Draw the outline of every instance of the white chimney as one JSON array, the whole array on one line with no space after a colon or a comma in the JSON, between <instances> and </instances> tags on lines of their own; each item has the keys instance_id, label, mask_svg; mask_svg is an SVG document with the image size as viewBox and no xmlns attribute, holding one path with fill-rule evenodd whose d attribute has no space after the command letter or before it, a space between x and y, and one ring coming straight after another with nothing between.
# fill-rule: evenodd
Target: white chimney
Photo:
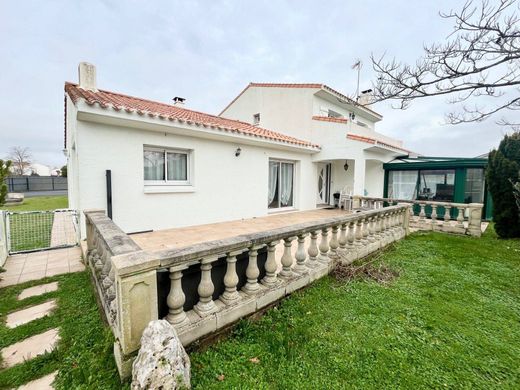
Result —
<instances>
[{"instance_id":1,"label":"white chimney","mask_svg":"<svg viewBox=\"0 0 520 390\"><path fill-rule=\"evenodd\" d=\"M89 63L85 62L81 62L78 67L79 79L79 87L83 89L93 91L97 91L96 80L96 67Z\"/></svg>"},{"instance_id":2,"label":"white chimney","mask_svg":"<svg viewBox=\"0 0 520 390\"><path fill-rule=\"evenodd\" d=\"M372 89L368 89L361 92L361 94L358 99L358 103L361 105L366 106L368 106L373 103L374 99L374 97Z\"/></svg>"}]
</instances>

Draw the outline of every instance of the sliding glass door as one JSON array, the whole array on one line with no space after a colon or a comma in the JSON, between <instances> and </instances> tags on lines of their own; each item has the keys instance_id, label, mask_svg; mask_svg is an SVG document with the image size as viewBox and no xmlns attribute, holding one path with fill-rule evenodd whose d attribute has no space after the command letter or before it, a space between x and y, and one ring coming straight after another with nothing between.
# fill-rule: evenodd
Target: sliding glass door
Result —
<instances>
[{"instance_id":1,"label":"sliding glass door","mask_svg":"<svg viewBox=\"0 0 520 390\"><path fill-rule=\"evenodd\" d=\"M294 180L294 163L274 160L270 160L269 165L268 201L268 209L274 209L292 207L294 206L294 198L293 194Z\"/></svg>"}]
</instances>

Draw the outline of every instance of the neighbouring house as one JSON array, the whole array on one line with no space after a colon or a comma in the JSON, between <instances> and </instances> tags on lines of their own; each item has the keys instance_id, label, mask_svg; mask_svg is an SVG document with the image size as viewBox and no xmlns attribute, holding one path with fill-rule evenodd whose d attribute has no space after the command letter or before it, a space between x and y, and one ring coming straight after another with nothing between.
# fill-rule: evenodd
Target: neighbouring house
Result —
<instances>
[{"instance_id":1,"label":"neighbouring house","mask_svg":"<svg viewBox=\"0 0 520 390\"><path fill-rule=\"evenodd\" d=\"M371 109L360 106L345 96L322 84L251 84L218 116L186 109L182 98L174 98L174 104L166 104L99 89L96 83L96 68L92 65L82 62L79 67L79 84L65 83L65 146L68 159L69 205L75 209L111 208L114 221L127 233L194 225L260 216L275 212L312 209L332 203L331 193L349 187L352 194L382 196L384 188L384 163L409 153L400 142L375 132L375 123L383 118Z\"/></svg>"},{"instance_id":2,"label":"neighbouring house","mask_svg":"<svg viewBox=\"0 0 520 390\"><path fill-rule=\"evenodd\" d=\"M313 154L312 160L318 171L318 182L315 190L318 203L331 204L331 193L337 192L345 188L350 188L353 194L377 197L383 196L384 164L399 156L408 156L413 153L403 147L403 142L376 132L376 123L382 121L382 116L369 107L370 94L365 94L360 97L362 106L350 98L323 84L250 83L219 115L226 117L246 121L270 128L283 129L285 134L305 139L321 147L320 152Z\"/></svg>"}]
</instances>

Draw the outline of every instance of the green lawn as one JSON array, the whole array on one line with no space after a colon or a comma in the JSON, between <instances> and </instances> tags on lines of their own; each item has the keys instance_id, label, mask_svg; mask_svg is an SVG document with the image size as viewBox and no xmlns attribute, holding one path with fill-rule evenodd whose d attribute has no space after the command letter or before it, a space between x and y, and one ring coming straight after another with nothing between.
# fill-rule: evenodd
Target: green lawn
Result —
<instances>
[{"instance_id":1,"label":"green lawn","mask_svg":"<svg viewBox=\"0 0 520 390\"><path fill-rule=\"evenodd\" d=\"M493 231L489 231L480 239L433 233L417 233L385 252L380 259L401 273L389 286L363 281L340 283L330 276L293 295L257 321L243 320L228 337L208 348L191 351L192 384L195 389L228 388L255 389L362 389L481 388L520 388L520 250L520 240L498 240ZM36 332L60 325L62 339L56 352L10 369L0 371L0 388L13 387L59 368L57 389L110 389L129 388L120 385L112 355L112 334L102 325L87 272L48 278L60 281L60 290L47 296L32 298L28 301L16 301L16 293L37 281L0 290L0 348ZM3 327L4 314L23 306L42 302L51 296L58 298L59 309L53 315L13 329Z\"/></svg>"},{"instance_id":2,"label":"green lawn","mask_svg":"<svg viewBox=\"0 0 520 390\"><path fill-rule=\"evenodd\" d=\"M67 196L44 196L40 197L35 197L25 198L22 204L5 206L0 207L1 210L18 211L35 211L52 210L66 208L68 207L68 200Z\"/></svg>"},{"instance_id":3,"label":"green lawn","mask_svg":"<svg viewBox=\"0 0 520 390\"><path fill-rule=\"evenodd\" d=\"M34 249L45 248L50 247L51 232L53 220L53 213L35 213L33 214L14 214L10 216L11 250L15 252ZM48 211L68 207L68 201L67 196L45 196L43 197L37 197L25 198L22 204L1 207L0 209L7 210L14 212L37 211Z\"/></svg>"},{"instance_id":4,"label":"green lawn","mask_svg":"<svg viewBox=\"0 0 520 390\"><path fill-rule=\"evenodd\" d=\"M220 388L338 389L443 388L520 388L520 240L498 240L491 230L481 239L453 236L437 233L417 233L385 253L382 258L385 263L401 271L401 276L388 287L372 282L358 281L348 284L336 282L332 277L325 278L304 291L295 294L254 324L244 320L229 338L203 351L191 354L193 387L197 389Z\"/></svg>"}]
</instances>

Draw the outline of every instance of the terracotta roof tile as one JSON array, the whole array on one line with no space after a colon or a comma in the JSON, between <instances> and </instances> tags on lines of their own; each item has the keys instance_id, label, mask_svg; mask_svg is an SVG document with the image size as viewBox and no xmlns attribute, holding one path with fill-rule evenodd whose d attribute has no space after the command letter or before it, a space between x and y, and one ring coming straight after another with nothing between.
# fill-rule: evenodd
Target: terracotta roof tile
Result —
<instances>
[{"instance_id":1,"label":"terracotta roof tile","mask_svg":"<svg viewBox=\"0 0 520 390\"><path fill-rule=\"evenodd\" d=\"M406 152L411 153L411 151L401 147L384 142L373 138L362 136L355 134L347 134L347 139L350 139L362 142L365 142L370 144L379 145L395 149L401 150Z\"/></svg>"},{"instance_id":2,"label":"terracotta roof tile","mask_svg":"<svg viewBox=\"0 0 520 390\"><path fill-rule=\"evenodd\" d=\"M70 97L74 103L82 99L89 105L93 105L97 104L104 109L111 107L116 111L120 111L124 109L127 113L135 112L140 115L145 115L178 122L197 125L254 137L305 147L309 147L319 149L318 145L277 132L259 127L246 122L228 119L163 103L143 99L131 96L103 90L91 91L79 88L77 84L69 83L65 83L65 91Z\"/></svg>"},{"instance_id":3,"label":"terracotta roof tile","mask_svg":"<svg viewBox=\"0 0 520 390\"><path fill-rule=\"evenodd\" d=\"M354 105L359 105L356 101L332 88L324 84L320 83L265 83L251 82L221 111L220 115L230 107L248 88L253 87L262 87L285 88L301 88L322 89L336 95L342 99L347 101ZM361 108L379 117L383 117L380 114L366 106L361 107Z\"/></svg>"},{"instance_id":4,"label":"terracotta roof tile","mask_svg":"<svg viewBox=\"0 0 520 390\"><path fill-rule=\"evenodd\" d=\"M314 120L330 122L341 123L345 124L347 123L347 119L343 118L338 118L323 116L313 116L312 119Z\"/></svg>"}]
</instances>

